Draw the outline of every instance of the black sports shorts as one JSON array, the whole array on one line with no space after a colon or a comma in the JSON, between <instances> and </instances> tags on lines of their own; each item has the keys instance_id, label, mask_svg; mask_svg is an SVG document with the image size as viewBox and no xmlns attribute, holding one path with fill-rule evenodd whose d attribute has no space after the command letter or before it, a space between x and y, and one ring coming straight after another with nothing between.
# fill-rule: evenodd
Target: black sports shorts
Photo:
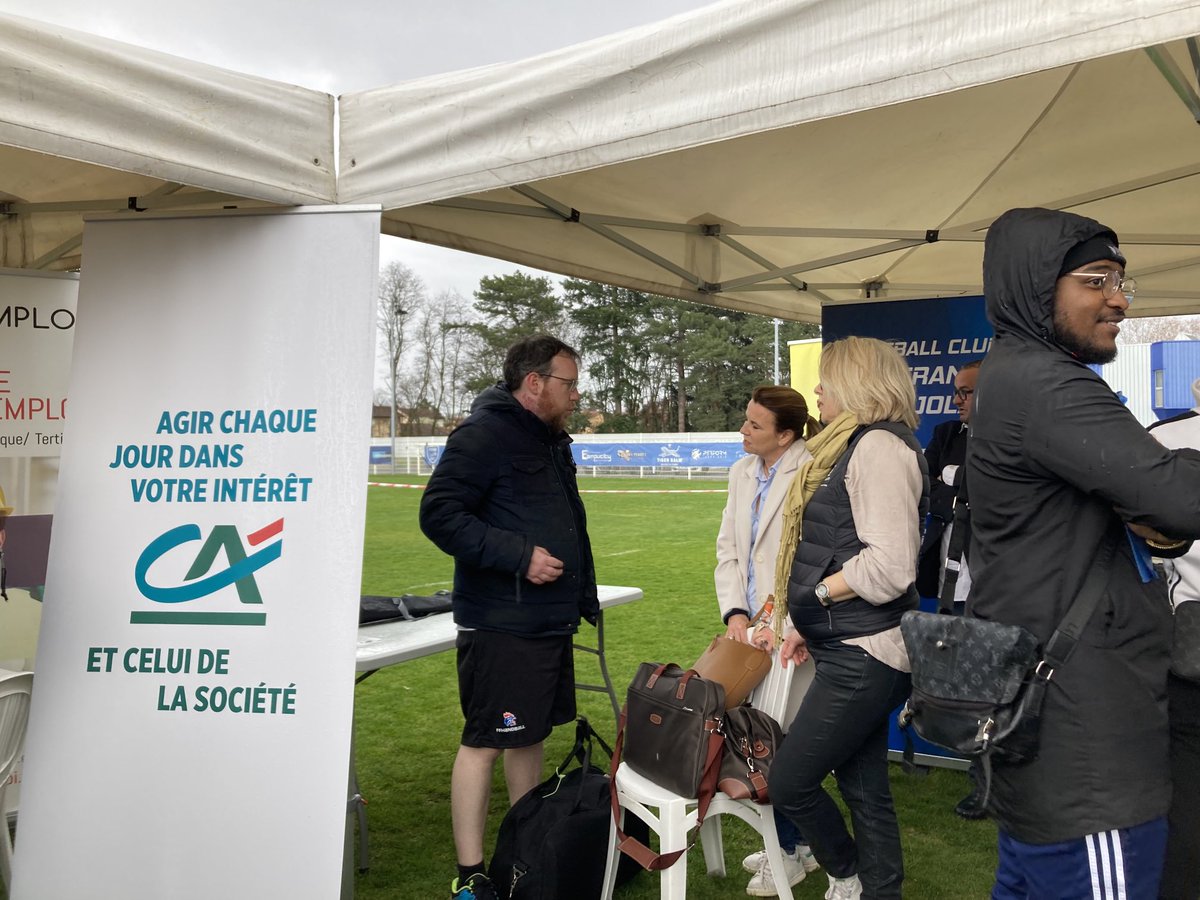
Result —
<instances>
[{"instance_id":1,"label":"black sports shorts","mask_svg":"<svg viewBox=\"0 0 1200 900\"><path fill-rule=\"evenodd\" d=\"M468 747L516 748L534 745L544 740L555 726L572 721L576 714L572 636L525 637L499 632L472 630L459 632L456 639L460 703L465 720L461 743Z\"/></svg>"}]
</instances>

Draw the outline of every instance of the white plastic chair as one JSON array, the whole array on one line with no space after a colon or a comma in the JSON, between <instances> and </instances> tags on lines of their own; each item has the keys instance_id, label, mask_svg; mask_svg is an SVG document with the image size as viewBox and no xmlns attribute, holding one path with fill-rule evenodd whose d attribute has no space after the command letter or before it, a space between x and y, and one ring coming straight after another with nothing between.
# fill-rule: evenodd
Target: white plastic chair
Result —
<instances>
[{"instance_id":1,"label":"white plastic chair","mask_svg":"<svg viewBox=\"0 0 1200 900\"><path fill-rule=\"evenodd\" d=\"M8 779L21 757L21 749L25 742L25 727L29 722L29 696L33 689L33 672L14 672L0 677L0 826L0 881L4 881L4 890L6 895L12 886L12 840L8 832L8 820L4 813L4 794L8 784Z\"/></svg>"},{"instance_id":2,"label":"white plastic chair","mask_svg":"<svg viewBox=\"0 0 1200 900\"><path fill-rule=\"evenodd\" d=\"M688 834L697 819L697 799L681 797L639 775L622 762L617 770L615 781L623 826L627 809L641 818L659 838L658 852L663 853L686 848ZM764 845L773 872L785 872L771 804L760 805L749 800L736 800L718 791L711 802L699 835L709 876L723 877L726 873L720 819L721 815L734 815L751 825L763 837ZM787 727L813 677L813 664L811 659L803 665L784 668L777 663L765 681L751 695L753 705L771 715ZM686 900L687 857L685 853L675 864L660 872L660 897L664 900ZM610 826L608 859L601 900L612 900L619 854L615 823ZM778 896L784 900L792 900L791 888L784 880L777 884ZM795 696L791 696L793 683L797 678Z\"/></svg>"}]
</instances>

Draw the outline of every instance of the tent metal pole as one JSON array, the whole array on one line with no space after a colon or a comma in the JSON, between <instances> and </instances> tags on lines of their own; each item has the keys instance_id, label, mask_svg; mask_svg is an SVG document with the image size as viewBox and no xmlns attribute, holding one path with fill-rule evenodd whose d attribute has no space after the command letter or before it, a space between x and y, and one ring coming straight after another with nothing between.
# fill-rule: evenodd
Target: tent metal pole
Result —
<instances>
[{"instance_id":1,"label":"tent metal pole","mask_svg":"<svg viewBox=\"0 0 1200 900\"><path fill-rule=\"evenodd\" d=\"M1186 107L1195 120L1200 124L1200 97L1168 51L1162 46L1151 46L1143 49L1160 73ZM1197 57L1193 37L1189 42L1189 50L1195 63Z\"/></svg>"}]
</instances>

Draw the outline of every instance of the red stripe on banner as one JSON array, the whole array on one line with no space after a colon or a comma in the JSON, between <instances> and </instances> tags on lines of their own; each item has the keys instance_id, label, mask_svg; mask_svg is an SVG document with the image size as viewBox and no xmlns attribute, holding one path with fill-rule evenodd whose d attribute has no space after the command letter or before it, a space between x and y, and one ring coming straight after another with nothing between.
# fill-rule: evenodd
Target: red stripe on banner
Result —
<instances>
[{"instance_id":1,"label":"red stripe on banner","mask_svg":"<svg viewBox=\"0 0 1200 900\"><path fill-rule=\"evenodd\" d=\"M609 490L603 489L580 489L579 494L690 494L727 493L727 489L633 489L623 490L613 489ZM426 485L420 484L386 483L368 482L368 487L379 487L424 489Z\"/></svg>"},{"instance_id":2,"label":"red stripe on banner","mask_svg":"<svg viewBox=\"0 0 1200 900\"><path fill-rule=\"evenodd\" d=\"M247 540L250 545L254 546L280 533L283 529L284 519L281 518L266 526L258 531L248 535Z\"/></svg>"}]
</instances>

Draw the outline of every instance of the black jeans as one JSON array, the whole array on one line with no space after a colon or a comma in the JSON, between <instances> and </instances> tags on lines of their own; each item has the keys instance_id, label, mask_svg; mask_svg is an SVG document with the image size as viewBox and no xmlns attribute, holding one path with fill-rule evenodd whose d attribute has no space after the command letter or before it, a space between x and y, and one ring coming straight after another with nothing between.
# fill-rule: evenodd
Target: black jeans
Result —
<instances>
[{"instance_id":1,"label":"black jeans","mask_svg":"<svg viewBox=\"0 0 1200 900\"><path fill-rule=\"evenodd\" d=\"M1200 893L1200 778L1200 684L1171 675L1168 680L1171 768L1173 791L1170 813L1165 866L1159 895L1162 900L1194 900Z\"/></svg>"},{"instance_id":2,"label":"black jeans","mask_svg":"<svg viewBox=\"0 0 1200 900\"><path fill-rule=\"evenodd\" d=\"M838 644L828 647L809 647L816 664L815 676L772 766L770 787L773 806L801 827L817 859L831 876L846 877L857 873L863 885L863 898L900 898L903 872L900 836L890 789L887 758L888 716L910 693L911 676L883 664L856 646ZM854 836L850 835L838 806L821 784L831 769L851 814Z\"/></svg>"}]
</instances>

